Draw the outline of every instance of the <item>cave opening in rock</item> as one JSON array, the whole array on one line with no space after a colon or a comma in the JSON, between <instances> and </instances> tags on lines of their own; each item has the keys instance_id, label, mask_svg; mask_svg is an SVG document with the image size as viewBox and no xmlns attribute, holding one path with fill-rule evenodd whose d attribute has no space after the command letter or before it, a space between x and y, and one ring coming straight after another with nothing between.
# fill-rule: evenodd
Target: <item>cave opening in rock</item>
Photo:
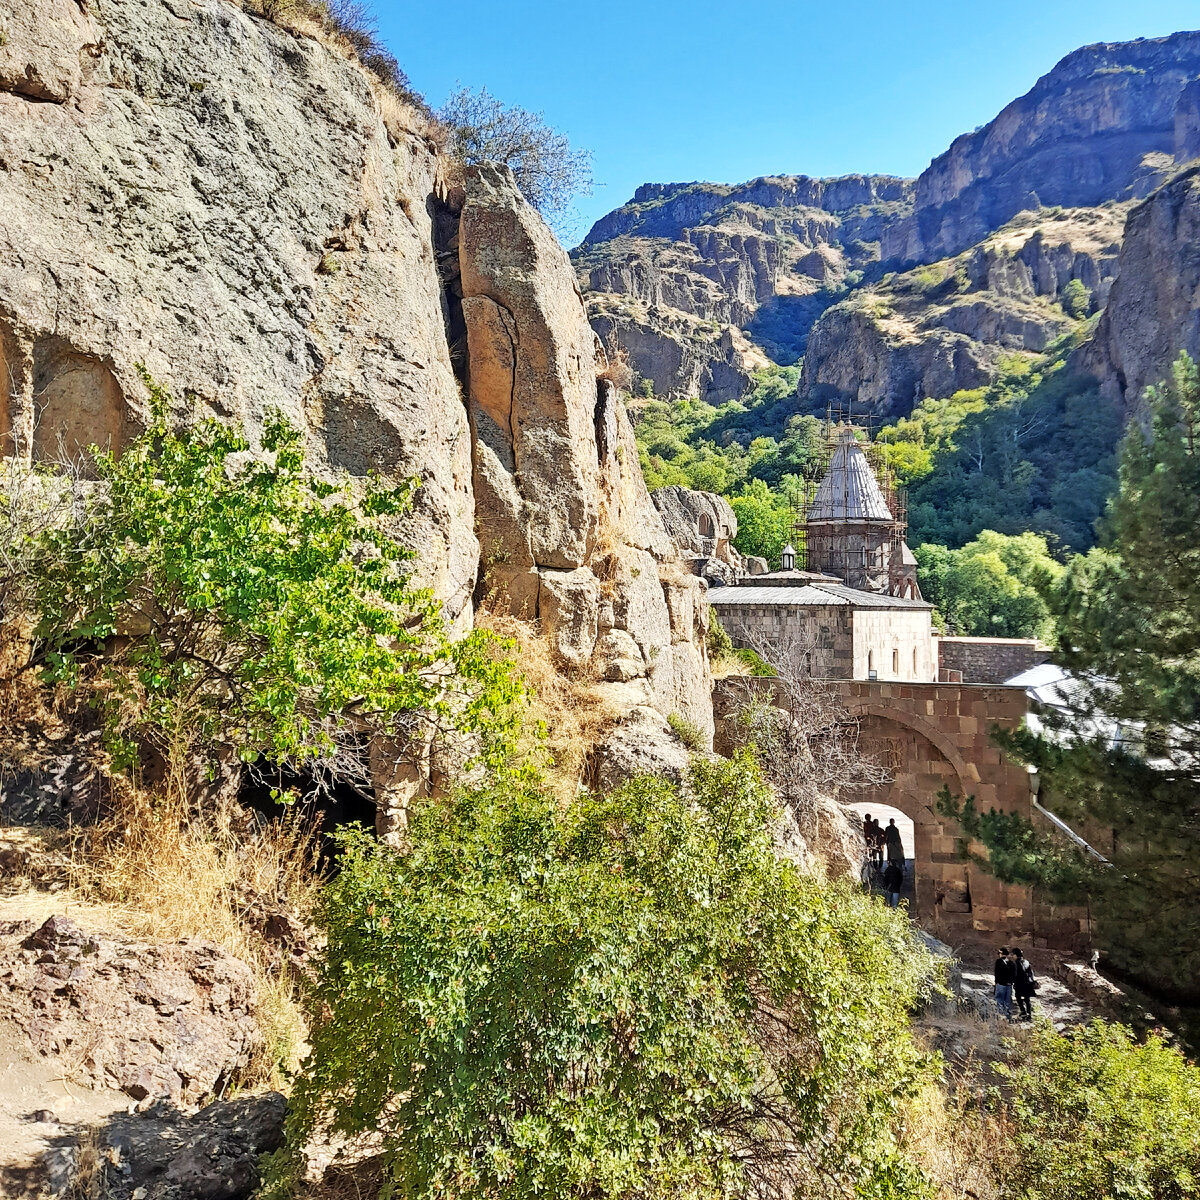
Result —
<instances>
[{"instance_id":1,"label":"cave opening in rock","mask_svg":"<svg viewBox=\"0 0 1200 1200\"><path fill-rule=\"evenodd\" d=\"M261 760L243 771L237 799L241 805L269 820L274 820L291 811L314 823L319 837L321 865L324 869L335 863L337 854L336 835L341 828L357 822L374 831L376 818L376 806L373 790L359 786L349 780L325 777L309 768L299 770ZM275 794L295 796L289 803L277 798Z\"/></svg>"}]
</instances>

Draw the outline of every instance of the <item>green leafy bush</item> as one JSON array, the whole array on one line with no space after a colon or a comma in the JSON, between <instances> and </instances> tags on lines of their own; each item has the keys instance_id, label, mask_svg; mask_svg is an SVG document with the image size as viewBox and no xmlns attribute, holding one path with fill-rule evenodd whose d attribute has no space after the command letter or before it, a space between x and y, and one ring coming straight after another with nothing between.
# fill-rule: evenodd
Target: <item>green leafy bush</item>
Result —
<instances>
[{"instance_id":1,"label":"green leafy bush","mask_svg":"<svg viewBox=\"0 0 1200 1200\"><path fill-rule=\"evenodd\" d=\"M932 963L912 942L906 922L853 887L808 877L775 854L770 831L778 812L751 759L730 762L696 761L687 799L661 780L637 779L610 796L583 796L565 813L549 793L530 785L479 790L415 810L410 853L401 854L360 835L347 835L339 875L328 887L322 916L329 941L313 987L312 1054L290 1104L290 1145L300 1147L313 1131L350 1135L379 1131L388 1176L403 1197L716 1197L795 1186L890 1200L925 1194L923 1181L899 1156L892 1134L895 1110L923 1073L905 1015Z\"/></svg>"},{"instance_id":2,"label":"green leafy bush","mask_svg":"<svg viewBox=\"0 0 1200 1200\"><path fill-rule=\"evenodd\" d=\"M1091 294L1085 285L1078 279L1071 279L1063 288L1061 294L1061 301L1063 308L1067 315L1079 320L1087 316L1091 306Z\"/></svg>"},{"instance_id":3,"label":"green leafy bush","mask_svg":"<svg viewBox=\"0 0 1200 1200\"><path fill-rule=\"evenodd\" d=\"M1188 1200L1200 1193L1200 1073L1181 1053L1154 1034L1140 1045L1129 1029L1097 1021L1061 1036L1046 1024L1036 1028L1023 1061L999 1070L1008 1077L1008 1114L1013 1150L998 1164L1007 1195L1042 1200L1081 1200L1104 1197L1126 1200Z\"/></svg>"},{"instance_id":4,"label":"green leafy bush","mask_svg":"<svg viewBox=\"0 0 1200 1200\"><path fill-rule=\"evenodd\" d=\"M690 751L699 752L706 748L704 735L696 725L679 714L672 712L667 718L669 727L682 744Z\"/></svg>"},{"instance_id":5,"label":"green leafy bush","mask_svg":"<svg viewBox=\"0 0 1200 1200\"><path fill-rule=\"evenodd\" d=\"M119 454L91 452L98 483L67 517L42 533L30 569L36 626L33 657L50 681L88 689L104 716L109 745L120 762L132 766L144 745L205 756L222 747L249 761L260 757L297 763L333 754L342 735L406 730L415 716L465 732L487 733L484 752L499 761L516 726L521 688L491 637L481 632L450 642L434 599L410 580L411 553L396 540L396 523L411 503L412 483L392 487L369 479L360 498L306 470L300 433L279 415L267 419L257 452L238 428L210 420L179 431L169 423L170 397L148 379L153 413L148 428Z\"/></svg>"}]
</instances>

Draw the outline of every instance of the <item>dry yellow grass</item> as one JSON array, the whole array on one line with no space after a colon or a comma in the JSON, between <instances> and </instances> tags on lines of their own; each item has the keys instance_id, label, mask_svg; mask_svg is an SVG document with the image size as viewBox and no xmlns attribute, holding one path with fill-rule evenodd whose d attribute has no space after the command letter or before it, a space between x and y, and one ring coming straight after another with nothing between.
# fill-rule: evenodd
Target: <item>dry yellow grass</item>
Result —
<instances>
[{"instance_id":1,"label":"dry yellow grass","mask_svg":"<svg viewBox=\"0 0 1200 1200\"><path fill-rule=\"evenodd\" d=\"M72 890L80 897L108 905L118 925L133 936L161 939L200 938L212 942L248 964L256 974L257 1012L265 1043L261 1060L253 1065L244 1082L282 1085L299 1064L307 1027L286 957L272 951L257 930L250 909L259 898L303 915L311 912L319 886L316 839L312 828L288 816L250 831L232 828L230 813L198 813L188 804L182 772L172 771L163 787L150 791L123 780L114 781L111 814L96 826L78 832L72 850Z\"/></svg>"},{"instance_id":2,"label":"dry yellow grass","mask_svg":"<svg viewBox=\"0 0 1200 1200\"><path fill-rule=\"evenodd\" d=\"M517 665L530 690L530 704L519 754L539 763L556 794L565 801L574 796L584 781L584 773L593 748L619 715L615 707L605 699L592 676L567 677L556 664L550 646L537 627L537 623L483 609L478 610L476 624L514 643Z\"/></svg>"}]
</instances>

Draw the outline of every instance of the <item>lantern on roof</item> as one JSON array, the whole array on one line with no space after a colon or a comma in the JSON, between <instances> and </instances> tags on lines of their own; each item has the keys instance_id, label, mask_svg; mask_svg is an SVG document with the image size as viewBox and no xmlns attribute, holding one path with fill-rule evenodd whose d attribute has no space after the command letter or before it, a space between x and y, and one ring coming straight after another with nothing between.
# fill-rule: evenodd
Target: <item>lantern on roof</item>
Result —
<instances>
[{"instance_id":1,"label":"lantern on roof","mask_svg":"<svg viewBox=\"0 0 1200 1200\"><path fill-rule=\"evenodd\" d=\"M783 570L788 571L795 569L796 552L790 541L784 548L781 554L781 565Z\"/></svg>"}]
</instances>

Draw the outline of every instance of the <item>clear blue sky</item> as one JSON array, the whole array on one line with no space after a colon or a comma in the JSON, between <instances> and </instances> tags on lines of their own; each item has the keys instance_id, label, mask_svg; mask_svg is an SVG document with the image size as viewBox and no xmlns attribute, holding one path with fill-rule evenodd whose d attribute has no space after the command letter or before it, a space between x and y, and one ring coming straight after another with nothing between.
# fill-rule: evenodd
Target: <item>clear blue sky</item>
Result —
<instances>
[{"instance_id":1,"label":"clear blue sky","mask_svg":"<svg viewBox=\"0 0 1200 1200\"><path fill-rule=\"evenodd\" d=\"M538 112L594 154L595 192L580 201L575 241L597 217L627 200L640 182L705 179L732 183L769 173L804 173L816 176L863 172L915 175L957 135L986 121L1080 44L1156 36L1200 26L1200 7L1178 0L908 1L869 0L680 2L676 0L602 0L598 3L458 0L453 4L376 1L381 33L418 89L435 108L459 81Z\"/></svg>"}]
</instances>

